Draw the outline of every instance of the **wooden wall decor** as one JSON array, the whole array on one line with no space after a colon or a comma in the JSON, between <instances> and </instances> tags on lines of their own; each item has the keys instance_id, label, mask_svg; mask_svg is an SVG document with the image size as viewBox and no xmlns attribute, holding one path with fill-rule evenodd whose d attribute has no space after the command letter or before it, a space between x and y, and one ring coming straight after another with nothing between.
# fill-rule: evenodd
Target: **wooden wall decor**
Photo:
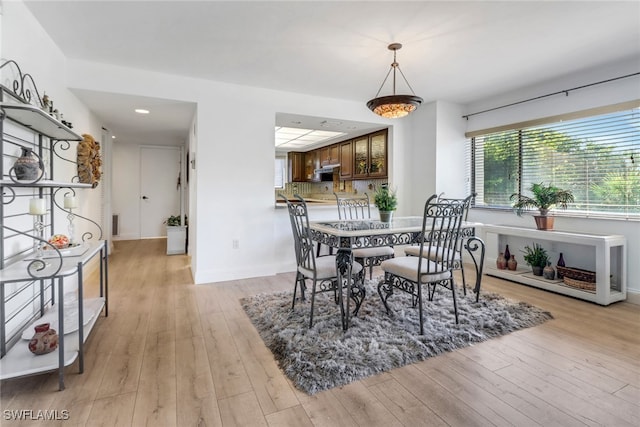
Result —
<instances>
[{"instance_id":1,"label":"wooden wall decor","mask_svg":"<svg viewBox=\"0 0 640 427\"><path fill-rule=\"evenodd\" d=\"M101 173L100 168L102 163L100 153L100 145L90 134L82 134L83 140L77 144L77 166L79 181L81 183L89 183L95 188L98 184L101 177Z\"/></svg>"}]
</instances>

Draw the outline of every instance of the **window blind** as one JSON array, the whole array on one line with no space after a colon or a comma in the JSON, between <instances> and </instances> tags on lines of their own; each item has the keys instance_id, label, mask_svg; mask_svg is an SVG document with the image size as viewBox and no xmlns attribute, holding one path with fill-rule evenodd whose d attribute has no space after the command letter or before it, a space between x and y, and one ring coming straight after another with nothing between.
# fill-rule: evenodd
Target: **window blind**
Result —
<instances>
[{"instance_id":1,"label":"window blind","mask_svg":"<svg viewBox=\"0 0 640 427\"><path fill-rule=\"evenodd\" d=\"M609 216L640 217L640 108L634 108L600 115L478 135L471 138L469 147L471 158L471 182L477 194L475 206L500 207L511 207L510 195L514 193L530 195L528 190L531 184L544 182L573 192L576 201L567 208L571 211Z\"/></svg>"}]
</instances>

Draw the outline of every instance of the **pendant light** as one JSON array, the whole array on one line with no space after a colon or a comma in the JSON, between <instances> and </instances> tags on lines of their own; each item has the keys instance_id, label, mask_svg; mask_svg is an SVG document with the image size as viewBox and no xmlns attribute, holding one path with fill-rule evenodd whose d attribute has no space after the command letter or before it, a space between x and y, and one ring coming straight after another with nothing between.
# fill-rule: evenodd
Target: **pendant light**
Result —
<instances>
[{"instance_id":1,"label":"pendant light","mask_svg":"<svg viewBox=\"0 0 640 427\"><path fill-rule=\"evenodd\" d=\"M375 113L383 117L390 118L396 118L403 117L414 111L424 100L420 97L416 96L399 66L399 64L396 60L396 54L398 50L402 48L402 44L398 43L392 43L387 47L394 52L394 59L390 69L380 87L375 98L367 102L367 107ZM413 95L396 95L396 69L400 74L411 91ZM387 80L392 70L393 72L393 95L378 97Z\"/></svg>"}]
</instances>

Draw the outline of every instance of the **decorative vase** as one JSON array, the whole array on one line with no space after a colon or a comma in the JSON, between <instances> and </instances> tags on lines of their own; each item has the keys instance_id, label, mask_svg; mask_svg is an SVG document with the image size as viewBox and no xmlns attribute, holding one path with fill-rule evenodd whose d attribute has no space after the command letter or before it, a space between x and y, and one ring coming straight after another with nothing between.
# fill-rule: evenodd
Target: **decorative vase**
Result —
<instances>
[{"instance_id":1,"label":"decorative vase","mask_svg":"<svg viewBox=\"0 0 640 427\"><path fill-rule=\"evenodd\" d=\"M509 249L509 245L507 244L505 248L504 255L505 261L507 264L511 257L511 254Z\"/></svg>"},{"instance_id":2,"label":"decorative vase","mask_svg":"<svg viewBox=\"0 0 640 427\"><path fill-rule=\"evenodd\" d=\"M393 215L393 211L379 211L380 219L381 222L391 222Z\"/></svg>"},{"instance_id":3,"label":"decorative vase","mask_svg":"<svg viewBox=\"0 0 640 427\"><path fill-rule=\"evenodd\" d=\"M538 276L543 276L543 267L541 266L532 266L532 269L533 275Z\"/></svg>"},{"instance_id":4,"label":"decorative vase","mask_svg":"<svg viewBox=\"0 0 640 427\"><path fill-rule=\"evenodd\" d=\"M501 270L503 270L507 268L507 261L505 257L503 252L500 252L499 255L496 260L496 267Z\"/></svg>"},{"instance_id":5,"label":"decorative vase","mask_svg":"<svg viewBox=\"0 0 640 427\"><path fill-rule=\"evenodd\" d=\"M566 267L565 262L563 257L563 253L560 253L560 255L557 264L558 267ZM563 273L562 275L559 268L557 272L558 279L562 279L563 277Z\"/></svg>"},{"instance_id":6,"label":"decorative vase","mask_svg":"<svg viewBox=\"0 0 640 427\"><path fill-rule=\"evenodd\" d=\"M30 351L36 355L41 355L49 353L55 350L58 345L58 334L54 329L50 329L50 323L44 323L34 327L35 333L28 345Z\"/></svg>"},{"instance_id":7,"label":"decorative vase","mask_svg":"<svg viewBox=\"0 0 640 427\"><path fill-rule=\"evenodd\" d=\"M555 277L555 271L553 267L551 267L551 262L547 261L547 266L544 267L543 272L543 277L548 280L553 280Z\"/></svg>"},{"instance_id":8,"label":"decorative vase","mask_svg":"<svg viewBox=\"0 0 640 427\"><path fill-rule=\"evenodd\" d=\"M515 258L515 255L511 255L508 261L507 262L507 266L509 270L514 271L517 269L517 264L518 264Z\"/></svg>"},{"instance_id":9,"label":"decorative vase","mask_svg":"<svg viewBox=\"0 0 640 427\"><path fill-rule=\"evenodd\" d=\"M31 180L29 181L37 180L41 174L42 169L40 160L36 157L31 149L25 147L21 147L22 152L20 157L14 162L14 168L16 179L21 180Z\"/></svg>"}]
</instances>

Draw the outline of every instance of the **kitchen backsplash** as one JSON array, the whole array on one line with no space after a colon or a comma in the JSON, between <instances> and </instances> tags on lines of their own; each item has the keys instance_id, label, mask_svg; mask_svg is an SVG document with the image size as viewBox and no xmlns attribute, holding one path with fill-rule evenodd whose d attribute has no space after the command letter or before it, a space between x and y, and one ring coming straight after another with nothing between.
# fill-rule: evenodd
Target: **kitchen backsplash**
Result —
<instances>
[{"instance_id":1,"label":"kitchen backsplash","mask_svg":"<svg viewBox=\"0 0 640 427\"><path fill-rule=\"evenodd\" d=\"M329 182L300 182L286 183L284 190L280 189L275 191L275 198L279 193L283 193L288 197L298 194L302 196L313 194L321 194L332 195L334 192L360 194L367 193L372 201L376 188L380 185L388 182L388 179L374 179L370 180L339 181Z\"/></svg>"}]
</instances>

